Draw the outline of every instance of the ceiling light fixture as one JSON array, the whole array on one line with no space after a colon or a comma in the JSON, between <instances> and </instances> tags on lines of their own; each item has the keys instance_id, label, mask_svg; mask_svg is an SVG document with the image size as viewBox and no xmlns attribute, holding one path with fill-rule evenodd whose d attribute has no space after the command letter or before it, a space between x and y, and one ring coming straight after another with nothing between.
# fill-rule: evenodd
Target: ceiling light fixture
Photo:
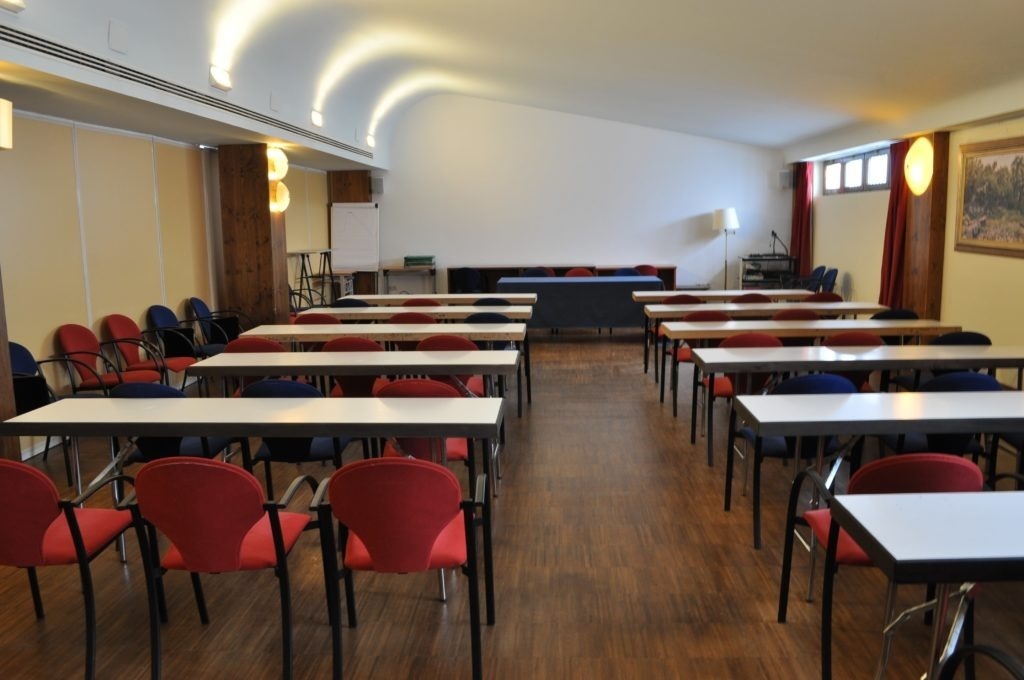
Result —
<instances>
[{"instance_id":1,"label":"ceiling light fixture","mask_svg":"<svg viewBox=\"0 0 1024 680\"><path fill-rule=\"evenodd\" d=\"M0 99L0 150L9 150L13 148L13 106L11 101L4 99Z\"/></svg>"},{"instance_id":2,"label":"ceiling light fixture","mask_svg":"<svg viewBox=\"0 0 1024 680\"><path fill-rule=\"evenodd\" d=\"M316 127L323 127L323 115L321 111L314 109L311 112L311 120L312 124Z\"/></svg>"},{"instance_id":3,"label":"ceiling light fixture","mask_svg":"<svg viewBox=\"0 0 1024 680\"><path fill-rule=\"evenodd\" d=\"M374 148L376 143L374 135L370 134L371 135L367 135L366 140L367 145L371 148Z\"/></svg>"},{"instance_id":4,"label":"ceiling light fixture","mask_svg":"<svg viewBox=\"0 0 1024 680\"><path fill-rule=\"evenodd\" d=\"M0 9L4 9L15 13L19 13L25 9L25 5L23 0L0 0Z\"/></svg>"},{"instance_id":5,"label":"ceiling light fixture","mask_svg":"<svg viewBox=\"0 0 1024 680\"><path fill-rule=\"evenodd\" d=\"M290 193L286 185L281 181L272 181L270 184L270 191L269 206L271 213L282 213L288 208L290 201Z\"/></svg>"},{"instance_id":6,"label":"ceiling light fixture","mask_svg":"<svg viewBox=\"0 0 1024 680\"><path fill-rule=\"evenodd\" d=\"M228 91L232 89L231 74L227 69L211 64L209 70L210 84L216 88L224 91Z\"/></svg>"},{"instance_id":7,"label":"ceiling light fixture","mask_svg":"<svg viewBox=\"0 0 1024 680\"><path fill-rule=\"evenodd\" d=\"M275 147L268 147L266 153L268 161L268 179L272 181L282 180L287 175L289 168L288 158L282 149Z\"/></svg>"}]
</instances>

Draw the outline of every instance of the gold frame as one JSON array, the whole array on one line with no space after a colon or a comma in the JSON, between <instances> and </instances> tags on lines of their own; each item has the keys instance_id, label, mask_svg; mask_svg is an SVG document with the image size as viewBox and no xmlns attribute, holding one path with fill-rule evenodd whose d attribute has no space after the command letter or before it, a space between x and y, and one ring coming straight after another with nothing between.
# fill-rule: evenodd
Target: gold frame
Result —
<instances>
[{"instance_id":1,"label":"gold frame","mask_svg":"<svg viewBox=\"0 0 1024 680\"><path fill-rule=\"evenodd\" d=\"M977 175L982 167L987 168L996 165L1000 170L1007 167L1011 182L1009 188L1011 193L1024 194L1024 137L961 145L959 151L959 183L957 200L955 250L1004 256L1024 257L1024 209L1016 211L1021 217L1014 226L1001 219L994 226L988 224L991 210L999 206L974 206L972 215L965 217L965 197L972 188L970 184L982 181ZM1019 236L1015 237L1005 233L1007 229L1019 230ZM975 160L983 161L981 167L969 163ZM1013 173L1015 163L1020 170L1015 178ZM973 171L968 178L968 170Z\"/></svg>"}]
</instances>

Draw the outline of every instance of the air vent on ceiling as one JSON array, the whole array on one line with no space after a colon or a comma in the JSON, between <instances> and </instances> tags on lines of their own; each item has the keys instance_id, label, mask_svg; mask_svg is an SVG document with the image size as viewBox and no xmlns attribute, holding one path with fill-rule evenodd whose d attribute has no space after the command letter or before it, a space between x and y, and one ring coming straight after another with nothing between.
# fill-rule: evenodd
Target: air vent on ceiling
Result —
<instances>
[{"instance_id":1,"label":"air vent on ceiling","mask_svg":"<svg viewBox=\"0 0 1024 680\"><path fill-rule=\"evenodd\" d=\"M307 139L371 159L373 152L324 136L197 91L190 89L108 60L5 26L0 26L0 40L65 62L87 68L186 99L261 123L270 125Z\"/></svg>"}]
</instances>

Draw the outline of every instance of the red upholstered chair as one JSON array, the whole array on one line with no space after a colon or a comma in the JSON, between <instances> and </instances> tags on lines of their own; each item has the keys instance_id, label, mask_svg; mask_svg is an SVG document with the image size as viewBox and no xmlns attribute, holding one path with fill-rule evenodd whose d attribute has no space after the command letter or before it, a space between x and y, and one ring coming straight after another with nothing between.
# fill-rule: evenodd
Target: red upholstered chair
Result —
<instances>
[{"instance_id":1,"label":"red upholstered chair","mask_svg":"<svg viewBox=\"0 0 1024 680\"><path fill-rule=\"evenodd\" d=\"M588 268L582 267L573 267L566 271L565 277L589 277L594 276L594 272Z\"/></svg>"},{"instance_id":2,"label":"red upholstered chair","mask_svg":"<svg viewBox=\"0 0 1024 680\"><path fill-rule=\"evenodd\" d=\"M912 493L980 491L983 487L983 473L974 462L954 456L938 453L916 453L879 459L865 465L850 478L847 493ZM844 530L836 530L828 507L808 510L800 515L798 509L803 483L809 479L817 487L826 504L831 502L832 496L817 473L807 470L800 473L793 482L788 506L778 613L778 622L786 622L789 587L795 529L797 525L808 526L820 546L835 544L836 566L872 566L872 561ZM821 643L822 678L831 678L831 618L834 570L826 569L823 585ZM884 621L891 621L895 597L896 583L890 582ZM811 579L814 575L814 552L812 552ZM888 641L887 637L882 657L887 656Z\"/></svg>"},{"instance_id":3,"label":"red upholstered chair","mask_svg":"<svg viewBox=\"0 0 1024 680\"><path fill-rule=\"evenodd\" d=\"M848 331L827 337L823 343L824 346L835 348L842 347L877 347L885 344L882 338L875 334L863 331ZM847 378L862 392L869 392L874 390L869 381L871 371L853 371L836 373Z\"/></svg>"},{"instance_id":4,"label":"red upholstered chair","mask_svg":"<svg viewBox=\"0 0 1024 680\"><path fill-rule=\"evenodd\" d=\"M389 440L386 444L383 453L384 457L410 456L414 458L440 463L444 460L451 461L462 461L467 467L470 484L472 484L476 474L471 440L464 438L450 438L402 437ZM434 380L415 378L394 380L378 390L375 396L383 398L457 398L463 396L461 392L451 385Z\"/></svg>"},{"instance_id":5,"label":"red upholstered chair","mask_svg":"<svg viewBox=\"0 0 1024 680\"><path fill-rule=\"evenodd\" d=\"M279 582L282 622L283 678L292 678L292 644L291 611L287 556L310 521L310 515L283 510L303 484L316 485L310 476L297 478L279 501L267 501L257 479L240 467L214 460L182 457L159 460L146 464L136 477L136 503L131 506L137 534L143 549L150 617L150 634L153 677L160 676L160 622L167 619L163 583L165 573L172 570L190 572L193 589L202 623L210 622L199 575L272 569ZM162 558L158 551L158 532L171 542Z\"/></svg>"},{"instance_id":6,"label":"red upholstered chair","mask_svg":"<svg viewBox=\"0 0 1024 680\"><path fill-rule=\"evenodd\" d=\"M660 304L703 304L704 300L696 296L689 294L676 294L665 297ZM656 350L660 340L661 348L661 354L670 353L668 346L668 342L664 337L664 333L661 327L661 323L659 320L650 341L651 341ZM655 381L659 381L659 365L656 360L654 367L655 375ZM661 360L661 370L665 369Z\"/></svg>"},{"instance_id":7,"label":"red upholstered chair","mask_svg":"<svg viewBox=\"0 0 1024 680\"><path fill-rule=\"evenodd\" d=\"M426 314L418 312L400 312L393 315L388 319L388 323L393 324L432 324L436 323L434 318ZM415 349L416 341L397 341L389 343L390 348L405 351L411 350Z\"/></svg>"},{"instance_id":8,"label":"red upholstered chair","mask_svg":"<svg viewBox=\"0 0 1024 680\"><path fill-rule=\"evenodd\" d=\"M821 318L818 313L812 310L795 308L780 310L772 315L772 320L781 321L815 321ZM814 344L815 338L808 338L792 337L790 338L781 338L783 346L809 346Z\"/></svg>"},{"instance_id":9,"label":"red upholstered chair","mask_svg":"<svg viewBox=\"0 0 1024 680\"><path fill-rule=\"evenodd\" d=\"M692 363L692 348L706 343L687 343L680 344L672 359L673 363L671 376L672 402L673 417L677 414L678 392L679 381L678 374L678 365L682 363ZM731 320L728 314L718 311L705 311L701 310L685 315L681 320L688 322L726 322ZM673 352L666 343L666 351L662 352L661 361L662 382L660 390L660 401L664 402L665 383L669 381L665 365L666 354L671 356ZM694 415L696 412L696 395L699 382L697 372L693 372L693 403ZM695 431L691 431L691 443L695 442Z\"/></svg>"},{"instance_id":10,"label":"red upholstered chair","mask_svg":"<svg viewBox=\"0 0 1024 680\"><path fill-rule=\"evenodd\" d=\"M229 342L225 346L224 351L228 353L255 353L278 352L288 352L287 348L277 341L267 338L246 336L237 338ZM242 387L246 386L261 379L259 376L250 376L242 378L238 389L233 392L234 396L238 396ZM225 396L231 392L225 385Z\"/></svg>"},{"instance_id":11,"label":"red upholstered chair","mask_svg":"<svg viewBox=\"0 0 1024 680\"><path fill-rule=\"evenodd\" d=\"M479 349L475 342L464 337L456 335L443 334L431 336L420 341L415 349L422 351L475 351ZM465 390L474 396L479 397L486 396L485 384L482 376L474 375L459 375L455 376L438 376L433 379L452 385L461 391Z\"/></svg>"},{"instance_id":12,"label":"red upholstered chair","mask_svg":"<svg viewBox=\"0 0 1024 680\"><path fill-rule=\"evenodd\" d=\"M61 499L53 482L42 472L24 463L0 459L0 564L26 569L37 619L45 617L36 571L37 567L78 564L84 600L86 657L84 676L88 680L96 677L96 613L90 566L90 561L132 525L128 511L82 507L84 501L107 483L91 486L81 497L70 501Z\"/></svg>"},{"instance_id":13,"label":"red upholstered chair","mask_svg":"<svg viewBox=\"0 0 1024 680\"><path fill-rule=\"evenodd\" d=\"M641 264L634 267L639 275L646 276L657 276L659 272L658 268L654 266L646 264Z\"/></svg>"},{"instance_id":14,"label":"red upholstered chair","mask_svg":"<svg viewBox=\"0 0 1024 680\"><path fill-rule=\"evenodd\" d=\"M339 323L339 320L329 314L318 312L298 314L292 321L293 325L335 325ZM323 343L319 342L304 342L299 344L303 351L319 351L322 347Z\"/></svg>"},{"instance_id":15,"label":"red upholstered chair","mask_svg":"<svg viewBox=\"0 0 1024 680\"><path fill-rule=\"evenodd\" d=\"M844 302L843 297L837 293L829 291L820 291L812 294L802 299L801 302Z\"/></svg>"},{"instance_id":16,"label":"red upholstered chair","mask_svg":"<svg viewBox=\"0 0 1024 680\"><path fill-rule=\"evenodd\" d=\"M731 300L734 303L764 303L771 302L771 298L767 295L760 293L752 292L739 295Z\"/></svg>"},{"instance_id":17,"label":"red upholstered chair","mask_svg":"<svg viewBox=\"0 0 1024 680\"><path fill-rule=\"evenodd\" d=\"M424 298L411 298L404 301L401 306L406 307L433 307L440 306L440 302L432 299Z\"/></svg>"},{"instance_id":18,"label":"red upholstered chair","mask_svg":"<svg viewBox=\"0 0 1024 680\"><path fill-rule=\"evenodd\" d=\"M180 356L168 357L163 354L158 344L159 338L154 338L157 342L151 342L144 339L142 331L136 322L125 315L111 314L104 318L103 323L104 332L111 338L111 344L115 349L120 360L119 368L126 370L155 370L161 372L165 383L170 384L168 372L181 373L181 385L184 389L186 377L185 371L197 361L194 356ZM143 360L140 350L144 351L149 356Z\"/></svg>"},{"instance_id":19,"label":"red upholstered chair","mask_svg":"<svg viewBox=\"0 0 1024 680\"><path fill-rule=\"evenodd\" d=\"M377 388L387 383L387 379L379 376L358 376L340 375L333 378L334 386L330 393L330 397L372 397ZM381 352L385 349L376 341L366 338L354 336L331 339L323 344L322 351L337 352L360 352L364 351Z\"/></svg>"},{"instance_id":20,"label":"red upholstered chair","mask_svg":"<svg viewBox=\"0 0 1024 680\"><path fill-rule=\"evenodd\" d=\"M160 371L147 369L139 370L118 370L114 363L101 353L100 342L89 328L76 324L66 324L59 327L56 334L57 343L64 358L69 380L73 392L100 390L105 393L113 386L126 382L160 382L162 378Z\"/></svg>"},{"instance_id":21,"label":"red upholstered chair","mask_svg":"<svg viewBox=\"0 0 1024 680\"><path fill-rule=\"evenodd\" d=\"M463 501L458 481L449 470L425 461L405 458L381 458L352 463L335 472L330 479L322 482L314 502L320 530L329 618L332 630L333 678L342 678L341 617L339 578L344 580L347 616L350 628L357 627L352 571L404 574L443 569L460 570L467 575L473 679L479 680L483 674L478 585L477 548L477 526L483 527L487 625L494 625L495 615L489 496L483 475L474 486L474 501ZM342 547L342 561L340 570L332 516L339 524Z\"/></svg>"}]
</instances>

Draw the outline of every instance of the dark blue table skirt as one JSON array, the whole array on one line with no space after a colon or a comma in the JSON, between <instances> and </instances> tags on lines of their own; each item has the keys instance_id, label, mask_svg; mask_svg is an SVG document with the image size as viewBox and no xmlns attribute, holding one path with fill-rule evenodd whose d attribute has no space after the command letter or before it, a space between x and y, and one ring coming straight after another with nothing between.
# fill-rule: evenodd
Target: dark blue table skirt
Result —
<instances>
[{"instance_id":1,"label":"dark blue table skirt","mask_svg":"<svg viewBox=\"0 0 1024 680\"><path fill-rule=\"evenodd\" d=\"M638 290L663 290L663 281L657 276L596 276L592 277L502 277L497 284L497 295L504 293L537 293L537 298L532 317L528 324L529 328L571 328L575 327L604 328L643 327L643 304L632 301L632 292Z\"/></svg>"}]
</instances>

